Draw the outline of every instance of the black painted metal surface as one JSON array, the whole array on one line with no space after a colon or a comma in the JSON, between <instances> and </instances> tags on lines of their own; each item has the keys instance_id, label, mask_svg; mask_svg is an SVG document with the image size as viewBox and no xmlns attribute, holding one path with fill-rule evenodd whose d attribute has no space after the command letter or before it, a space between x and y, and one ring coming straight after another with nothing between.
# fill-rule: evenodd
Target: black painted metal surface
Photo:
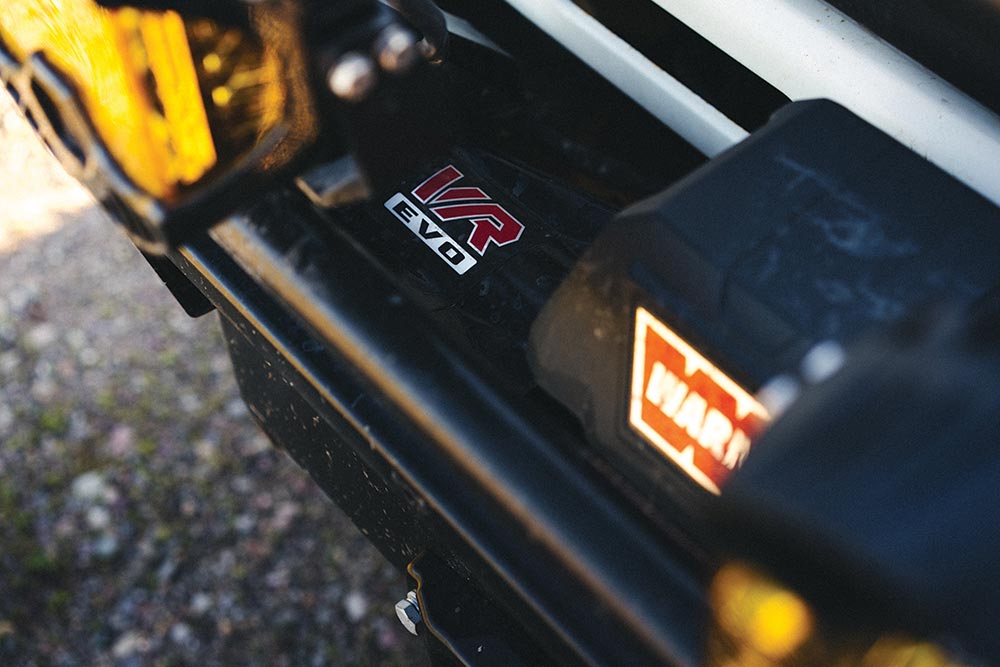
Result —
<instances>
[{"instance_id":1,"label":"black painted metal surface","mask_svg":"<svg viewBox=\"0 0 1000 667\"><path fill-rule=\"evenodd\" d=\"M728 375L753 393L781 374L796 373L806 353L823 342L847 347L865 333L877 331L930 301L972 304L1000 285L1000 211L988 201L839 105L821 99L784 107L766 127L671 188L624 211L605 230L543 310L532 331L532 362L541 385L580 418L594 442L632 481L645 480L646 498L676 514L688 511L694 519L681 522L687 531L700 533L703 508L713 500L630 424L636 309L646 308ZM690 448L704 454L708 448L695 442Z\"/></svg>"},{"instance_id":2,"label":"black painted metal surface","mask_svg":"<svg viewBox=\"0 0 1000 667\"><path fill-rule=\"evenodd\" d=\"M520 610L529 630L563 661L597 664L697 664L703 608L698 573L681 566L690 556L680 554L602 482L563 454L573 447L572 435L530 407L500 392L477 371L479 364L439 335L384 272L344 236L323 242L307 232L309 211L288 200L276 200L217 228L213 239L203 238L178 259L191 277L213 292L224 315L249 321L284 360L284 373L304 394L311 395L313 407L325 420L362 436L365 449L412 491L434 519L436 548L447 545L467 563L482 564L475 577L496 582L490 587L512 610ZM260 291L254 280L259 280L278 301Z\"/></svg>"}]
</instances>

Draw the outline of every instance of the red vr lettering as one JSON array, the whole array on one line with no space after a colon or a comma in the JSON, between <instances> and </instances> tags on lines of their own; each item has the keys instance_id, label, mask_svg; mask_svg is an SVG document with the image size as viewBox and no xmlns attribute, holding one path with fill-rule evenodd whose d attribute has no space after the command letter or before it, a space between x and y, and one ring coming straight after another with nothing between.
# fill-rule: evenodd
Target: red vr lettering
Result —
<instances>
[{"instance_id":1,"label":"red vr lettering","mask_svg":"<svg viewBox=\"0 0 1000 667\"><path fill-rule=\"evenodd\" d=\"M484 191L476 187L451 187L465 176L450 164L433 175L413 191L414 196L429 207L443 221L467 219L475 226L467 243L482 256L491 242L498 246L504 246L518 241L524 230L524 225L500 205L492 201Z\"/></svg>"},{"instance_id":2,"label":"red vr lettering","mask_svg":"<svg viewBox=\"0 0 1000 667\"><path fill-rule=\"evenodd\" d=\"M491 241L500 247L518 241L524 231L524 226L503 208L494 202L483 204L464 204L435 207L431 209L444 221L469 218L475 227L469 239L469 245L482 256Z\"/></svg>"}]
</instances>

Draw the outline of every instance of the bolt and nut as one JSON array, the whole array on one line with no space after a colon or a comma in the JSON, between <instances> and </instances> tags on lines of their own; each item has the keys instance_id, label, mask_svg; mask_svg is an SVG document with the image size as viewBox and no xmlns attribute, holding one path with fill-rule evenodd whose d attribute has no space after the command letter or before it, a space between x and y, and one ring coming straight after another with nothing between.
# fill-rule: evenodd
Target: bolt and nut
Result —
<instances>
[{"instance_id":1,"label":"bolt and nut","mask_svg":"<svg viewBox=\"0 0 1000 667\"><path fill-rule=\"evenodd\" d=\"M362 101L371 93L377 83L378 73L375 63L370 57L359 52L349 52L341 57L330 69L328 73L328 84L331 91L339 98L345 101L355 103Z\"/></svg>"},{"instance_id":2,"label":"bolt and nut","mask_svg":"<svg viewBox=\"0 0 1000 667\"><path fill-rule=\"evenodd\" d=\"M417 39L408 29L396 24L391 24L382 31L374 45L373 50L380 66L387 72L400 73L407 71L418 61L421 55Z\"/></svg>"},{"instance_id":3,"label":"bolt and nut","mask_svg":"<svg viewBox=\"0 0 1000 667\"><path fill-rule=\"evenodd\" d=\"M422 617L417 598L416 591L408 591L406 598L396 603L395 608L397 616L404 627L409 632L414 635L418 635L420 627L422 623Z\"/></svg>"}]
</instances>

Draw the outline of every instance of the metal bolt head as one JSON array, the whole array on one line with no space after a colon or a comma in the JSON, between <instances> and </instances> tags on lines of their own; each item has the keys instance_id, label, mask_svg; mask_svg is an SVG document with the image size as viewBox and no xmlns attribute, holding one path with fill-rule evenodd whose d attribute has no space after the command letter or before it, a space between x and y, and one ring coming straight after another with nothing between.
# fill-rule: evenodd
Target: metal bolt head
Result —
<instances>
[{"instance_id":1,"label":"metal bolt head","mask_svg":"<svg viewBox=\"0 0 1000 667\"><path fill-rule=\"evenodd\" d=\"M756 398L764 405L772 419L777 419L788 410L798 398L801 392L801 385L797 378L787 374L783 374L773 378L765 384L757 394Z\"/></svg>"},{"instance_id":2,"label":"metal bolt head","mask_svg":"<svg viewBox=\"0 0 1000 667\"><path fill-rule=\"evenodd\" d=\"M380 66L386 71L396 73L403 72L411 68L420 59L420 51L416 37L407 29L397 24L391 24L382 31L374 45L374 52Z\"/></svg>"},{"instance_id":3,"label":"metal bolt head","mask_svg":"<svg viewBox=\"0 0 1000 667\"><path fill-rule=\"evenodd\" d=\"M442 54L436 46L424 38L417 43L417 49L419 53L424 59L433 64L439 64L443 61Z\"/></svg>"},{"instance_id":4,"label":"metal bolt head","mask_svg":"<svg viewBox=\"0 0 1000 667\"><path fill-rule=\"evenodd\" d=\"M363 100L369 95L376 85L378 76L375 64L369 56L356 52L351 52L342 56L330 69L328 73L328 84L332 92L340 99L350 102L359 102Z\"/></svg>"},{"instance_id":5,"label":"metal bolt head","mask_svg":"<svg viewBox=\"0 0 1000 667\"><path fill-rule=\"evenodd\" d=\"M413 635L418 635L419 629L422 623L422 619L415 591L410 591L406 598L396 603L395 608L397 616L406 630Z\"/></svg>"},{"instance_id":6,"label":"metal bolt head","mask_svg":"<svg viewBox=\"0 0 1000 667\"><path fill-rule=\"evenodd\" d=\"M838 342L828 340L818 343L806 354L801 363L801 375L808 383L817 384L828 379L837 373L843 366L846 360L846 352Z\"/></svg>"}]
</instances>

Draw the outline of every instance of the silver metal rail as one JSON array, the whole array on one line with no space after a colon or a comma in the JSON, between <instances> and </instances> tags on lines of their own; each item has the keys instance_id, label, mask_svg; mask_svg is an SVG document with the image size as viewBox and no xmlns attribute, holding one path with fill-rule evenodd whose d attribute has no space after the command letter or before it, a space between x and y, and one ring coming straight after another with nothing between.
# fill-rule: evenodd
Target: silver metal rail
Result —
<instances>
[{"instance_id":1,"label":"silver metal rail","mask_svg":"<svg viewBox=\"0 0 1000 667\"><path fill-rule=\"evenodd\" d=\"M1000 118L968 96L822 0L651 0L794 100L824 97L838 102L917 152L995 203L1000 204ZM746 136L735 124L568 0L505 0L704 153L710 157Z\"/></svg>"},{"instance_id":2,"label":"silver metal rail","mask_svg":"<svg viewBox=\"0 0 1000 667\"><path fill-rule=\"evenodd\" d=\"M644 108L666 124L701 152L709 156L714 156L748 136L746 131L672 76L660 68L569 0L505 0L512 6L537 25Z\"/></svg>"}]
</instances>

